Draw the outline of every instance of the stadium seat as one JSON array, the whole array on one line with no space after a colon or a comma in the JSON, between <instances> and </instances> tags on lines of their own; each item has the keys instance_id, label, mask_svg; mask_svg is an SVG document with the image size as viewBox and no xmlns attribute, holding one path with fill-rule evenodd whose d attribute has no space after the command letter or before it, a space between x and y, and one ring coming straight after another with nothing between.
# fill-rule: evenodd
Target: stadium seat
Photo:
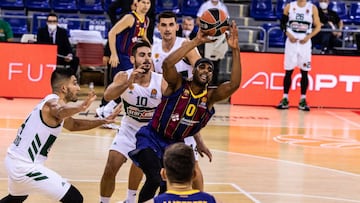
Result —
<instances>
[{"instance_id":1,"label":"stadium seat","mask_svg":"<svg viewBox=\"0 0 360 203\"><path fill-rule=\"evenodd\" d=\"M349 17L347 7L345 2L337 1L333 1L331 2L330 3L329 8L335 12L339 15L340 19L342 19L343 23L347 24L351 24L352 22Z\"/></svg>"},{"instance_id":2,"label":"stadium seat","mask_svg":"<svg viewBox=\"0 0 360 203\"><path fill-rule=\"evenodd\" d=\"M107 38L107 35L109 27L108 23L105 16L100 16L90 15L85 18L87 19L84 23L83 30L91 30L100 31L103 38Z\"/></svg>"},{"instance_id":3,"label":"stadium seat","mask_svg":"<svg viewBox=\"0 0 360 203\"><path fill-rule=\"evenodd\" d=\"M35 11L49 11L51 10L50 1L51 0L25 0L25 5L28 10Z\"/></svg>"},{"instance_id":4,"label":"stadium seat","mask_svg":"<svg viewBox=\"0 0 360 203\"><path fill-rule=\"evenodd\" d=\"M78 12L78 8L77 1L75 0L52 0L52 7L55 12L70 13L74 13Z\"/></svg>"},{"instance_id":5,"label":"stadium seat","mask_svg":"<svg viewBox=\"0 0 360 203\"><path fill-rule=\"evenodd\" d=\"M200 7L204 1L205 0L183 0L182 2L181 11L182 15L187 16L197 17L197 13Z\"/></svg>"},{"instance_id":6,"label":"stadium seat","mask_svg":"<svg viewBox=\"0 0 360 203\"><path fill-rule=\"evenodd\" d=\"M274 47L281 48L285 47L285 44L286 36L280 28L280 24L266 23L261 26L266 30L268 39L268 47ZM260 39L263 39L262 33L260 33Z\"/></svg>"},{"instance_id":7,"label":"stadium seat","mask_svg":"<svg viewBox=\"0 0 360 203\"><path fill-rule=\"evenodd\" d=\"M276 5L276 10L275 10L277 18L280 19L281 19L282 15L283 15L283 11L286 5L292 1L294 0L277 0Z\"/></svg>"},{"instance_id":8,"label":"stadium seat","mask_svg":"<svg viewBox=\"0 0 360 203\"><path fill-rule=\"evenodd\" d=\"M250 17L254 18L255 20L259 20L268 21L277 20L277 16L274 14L274 10L272 5L272 1L270 0L252 0L251 2L250 13Z\"/></svg>"},{"instance_id":9,"label":"stadium seat","mask_svg":"<svg viewBox=\"0 0 360 203\"><path fill-rule=\"evenodd\" d=\"M23 10L25 6L23 0L0 0L0 8L4 9L17 10Z\"/></svg>"},{"instance_id":10,"label":"stadium seat","mask_svg":"<svg viewBox=\"0 0 360 203\"><path fill-rule=\"evenodd\" d=\"M349 18L351 19L354 24L359 25L360 25L360 2L352 2L350 5Z\"/></svg>"},{"instance_id":11,"label":"stadium seat","mask_svg":"<svg viewBox=\"0 0 360 203\"><path fill-rule=\"evenodd\" d=\"M32 34L36 34L38 29L42 27L45 27L46 25L46 20L48 13L33 13L32 17L32 21L31 32Z\"/></svg>"},{"instance_id":12,"label":"stadium seat","mask_svg":"<svg viewBox=\"0 0 360 203\"><path fill-rule=\"evenodd\" d=\"M172 11L178 15L180 14L179 4L178 0L156 0L156 13L160 13L164 11Z\"/></svg>"},{"instance_id":13,"label":"stadium seat","mask_svg":"<svg viewBox=\"0 0 360 203\"><path fill-rule=\"evenodd\" d=\"M27 17L24 12L17 12L13 11L15 12L4 12L3 20L4 20L9 23L12 29L14 37L19 37L19 38L24 34L28 33Z\"/></svg>"},{"instance_id":14,"label":"stadium seat","mask_svg":"<svg viewBox=\"0 0 360 203\"><path fill-rule=\"evenodd\" d=\"M102 0L78 0L79 5L79 9L80 13L91 14L103 14L104 12L104 10L102 4Z\"/></svg>"},{"instance_id":15,"label":"stadium seat","mask_svg":"<svg viewBox=\"0 0 360 203\"><path fill-rule=\"evenodd\" d=\"M81 29L81 23L79 15L73 14L60 14L58 18L58 25L63 28L66 29L67 29L69 35L70 31L70 30L77 29L77 30Z\"/></svg>"}]
</instances>

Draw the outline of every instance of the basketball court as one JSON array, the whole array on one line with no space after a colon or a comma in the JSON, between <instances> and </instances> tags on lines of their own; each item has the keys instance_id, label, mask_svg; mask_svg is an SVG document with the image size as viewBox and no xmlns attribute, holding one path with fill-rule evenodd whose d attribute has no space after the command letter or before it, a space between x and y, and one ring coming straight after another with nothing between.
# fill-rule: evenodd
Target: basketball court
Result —
<instances>
[{"instance_id":1,"label":"basketball court","mask_svg":"<svg viewBox=\"0 0 360 203\"><path fill-rule=\"evenodd\" d=\"M297 202L316 203L320 202L333 203L347 202L360 203L360 111L347 109L328 109L312 108L310 112L303 112L293 108L281 111L271 107L247 106L232 106L228 104L217 104L216 109L216 114L205 128L201 131L204 141L213 153L213 160L210 164L206 157L200 159L200 166L203 172L205 183L205 190L226 203L249 202ZM108 149L116 130L98 128L93 130L78 132L69 132L64 130L53 146L46 165L66 178L81 191L87 203L99 202L99 183L106 161ZM6 154L6 149L15 137L17 129L34 106L40 100L36 99L20 99L8 100L0 97L0 155L2 161ZM130 165L128 161L120 171L118 175L116 189L111 202L117 202L123 200L126 194L128 170ZM7 195L7 176L3 162L0 161L0 197ZM32 194L26 202L30 203L53 202L40 194ZM76 116L80 118L94 118L94 112L100 101L96 101L89 110Z\"/></svg>"}]
</instances>

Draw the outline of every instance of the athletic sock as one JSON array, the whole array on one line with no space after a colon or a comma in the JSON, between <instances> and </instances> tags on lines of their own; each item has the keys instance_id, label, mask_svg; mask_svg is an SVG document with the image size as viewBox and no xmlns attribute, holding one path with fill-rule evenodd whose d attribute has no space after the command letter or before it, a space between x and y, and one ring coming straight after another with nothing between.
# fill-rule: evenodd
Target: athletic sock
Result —
<instances>
[{"instance_id":1,"label":"athletic sock","mask_svg":"<svg viewBox=\"0 0 360 203\"><path fill-rule=\"evenodd\" d=\"M127 193L127 197L128 203L136 203L136 194L137 190L132 190L128 189Z\"/></svg>"},{"instance_id":2,"label":"athletic sock","mask_svg":"<svg viewBox=\"0 0 360 203\"><path fill-rule=\"evenodd\" d=\"M100 203L109 203L110 201L110 197L102 197L101 195L100 199Z\"/></svg>"}]
</instances>

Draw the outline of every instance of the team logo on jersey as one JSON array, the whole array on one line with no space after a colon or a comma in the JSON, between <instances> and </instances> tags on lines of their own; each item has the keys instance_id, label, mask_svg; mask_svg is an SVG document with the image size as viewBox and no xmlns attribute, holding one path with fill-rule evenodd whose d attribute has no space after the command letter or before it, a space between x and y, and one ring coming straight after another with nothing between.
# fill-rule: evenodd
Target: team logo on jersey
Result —
<instances>
[{"instance_id":1,"label":"team logo on jersey","mask_svg":"<svg viewBox=\"0 0 360 203\"><path fill-rule=\"evenodd\" d=\"M190 93L188 89L185 89L182 96L180 97L183 99L187 99L188 98Z\"/></svg>"},{"instance_id":2,"label":"team logo on jersey","mask_svg":"<svg viewBox=\"0 0 360 203\"><path fill-rule=\"evenodd\" d=\"M171 119L173 122L181 120L178 118L180 118L178 113L174 113L176 114L171 114Z\"/></svg>"},{"instance_id":3,"label":"team logo on jersey","mask_svg":"<svg viewBox=\"0 0 360 203\"><path fill-rule=\"evenodd\" d=\"M202 97L201 99L201 103L199 105L200 108L206 108L207 97Z\"/></svg>"},{"instance_id":4,"label":"team logo on jersey","mask_svg":"<svg viewBox=\"0 0 360 203\"><path fill-rule=\"evenodd\" d=\"M155 53L154 55L155 59L157 59L161 56L160 55L159 53Z\"/></svg>"},{"instance_id":5,"label":"team logo on jersey","mask_svg":"<svg viewBox=\"0 0 360 203\"><path fill-rule=\"evenodd\" d=\"M150 98L151 98L155 99L157 94L157 90L156 89L152 89L151 92Z\"/></svg>"}]
</instances>

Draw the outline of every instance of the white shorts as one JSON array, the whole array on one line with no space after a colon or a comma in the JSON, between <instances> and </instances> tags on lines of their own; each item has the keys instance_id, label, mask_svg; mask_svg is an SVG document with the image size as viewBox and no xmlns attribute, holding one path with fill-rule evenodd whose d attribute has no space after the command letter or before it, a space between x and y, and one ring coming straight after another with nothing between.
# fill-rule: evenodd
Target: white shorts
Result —
<instances>
[{"instance_id":1,"label":"white shorts","mask_svg":"<svg viewBox=\"0 0 360 203\"><path fill-rule=\"evenodd\" d=\"M122 154L128 159L129 159L129 157L128 153L131 151L136 149L136 139L135 135L138 130L130 126L125 123L122 123L111 145L110 150L113 150L118 152ZM184 138L184 142L185 144L193 148L195 159L196 160L198 160L198 153L196 147L196 142L193 136L192 136Z\"/></svg>"},{"instance_id":2,"label":"white shorts","mask_svg":"<svg viewBox=\"0 0 360 203\"><path fill-rule=\"evenodd\" d=\"M23 196L28 195L32 193L37 193L42 194L54 200L59 201L62 199L69 189L71 185L68 181L60 176L60 175L41 164L28 163L12 157L8 154L5 159L5 163L6 169L8 173L8 185L9 193L14 196Z\"/></svg>"},{"instance_id":3,"label":"white shorts","mask_svg":"<svg viewBox=\"0 0 360 203\"><path fill-rule=\"evenodd\" d=\"M287 38L285 43L285 52L284 69L287 70L292 70L296 67L298 67L302 70L306 71L310 71L311 69L311 48L312 44L310 39L304 44L300 44L300 42L298 41L294 43L290 42L289 38Z\"/></svg>"},{"instance_id":4,"label":"white shorts","mask_svg":"<svg viewBox=\"0 0 360 203\"><path fill-rule=\"evenodd\" d=\"M128 151L129 152L133 150L136 149L136 139L135 135L138 130L125 123L121 123L121 124L111 145L110 150L113 150L118 152L122 154L128 159L129 159Z\"/></svg>"}]
</instances>

